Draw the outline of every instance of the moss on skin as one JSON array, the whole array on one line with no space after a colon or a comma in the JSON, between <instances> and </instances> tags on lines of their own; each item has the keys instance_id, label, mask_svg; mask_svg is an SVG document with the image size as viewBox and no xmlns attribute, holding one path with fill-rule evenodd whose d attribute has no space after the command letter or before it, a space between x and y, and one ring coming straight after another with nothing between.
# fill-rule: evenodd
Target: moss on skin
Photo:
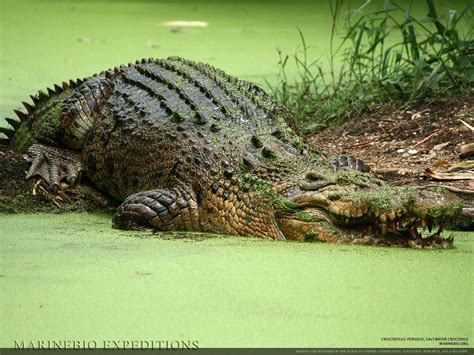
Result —
<instances>
[{"instance_id":1,"label":"moss on skin","mask_svg":"<svg viewBox=\"0 0 474 355\"><path fill-rule=\"evenodd\" d=\"M304 236L304 241L307 242L312 242L318 239L319 235L317 231L311 230L311 231L306 233Z\"/></svg>"},{"instance_id":2,"label":"moss on skin","mask_svg":"<svg viewBox=\"0 0 474 355\"><path fill-rule=\"evenodd\" d=\"M250 174L245 174L243 178L242 185L244 190L250 190L255 192L261 196L268 199L272 202L274 207L279 211L295 211L298 207L296 204L290 201L276 191L270 182L263 180Z\"/></svg>"},{"instance_id":3,"label":"moss on skin","mask_svg":"<svg viewBox=\"0 0 474 355\"><path fill-rule=\"evenodd\" d=\"M463 208L463 203L460 198L458 202L446 205L440 208L439 206L435 207L429 207L419 212L420 218L442 219L445 216L454 216L452 215L461 216Z\"/></svg>"},{"instance_id":4,"label":"moss on skin","mask_svg":"<svg viewBox=\"0 0 474 355\"><path fill-rule=\"evenodd\" d=\"M29 147L33 144L35 143L35 139L32 135L29 129L28 124L27 122L22 122L19 128L16 130L15 135L12 140L10 144L10 146L21 152L26 152Z\"/></svg>"},{"instance_id":5,"label":"moss on skin","mask_svg":"<svg viewBox=\"0 0 474 355\"><path fill-rule=\"evenodd\" d=\"M46 111L42 116L42 119L37 122L34 127L34 135L37 140L50 140L54 141L55 140L60 127L60 111L59 107L60 105L57 101L48 105L49 107L45 107Z\"/></svg>"},{"instance_id":6,"label":"moss on skin","mask_svg":"<svg viewBox=\"0 0 474 355\"><path fill-rule=\"evenodd\" d=\"M295 213L295 217L299 220L305 222L318 222L323 220L304 211L299 211Z\"/></svg>"},{"instance_id":7,"label":"moss on skin","mask_svg":"<svg viewBox=\"0 0 474 355\"><path fill-rule=\"evenodd\" d=\"M388 194L390 190L386 188L379 191L375 191L373 190L365 192L363 191L354 192L350 192L347 196L349 200L353 201L358 206L370 206L371 210L377 214L391 211L401 206L402 206L402 198L400 195L390 196L390 198Z\"/></svg>"},{"instance_id":8,"label":"moss on skin","mask_svg":"<svg viewBox=\"0 0 474 355\"><path fill-rule=\"evenodd\" d=\"M276 115L276 120L279 126L282 130L285 137L294 143L295 147L300 150L303 150L305 146L304 142L303 142L302 138L295 134L295 132L290 128L285 119L282 113Z\"/></svg>"},{"instance_id":9,"label":"moss on skin","mask_svg":"<svg viewBox=\"0 0 474 355\"><path fill-rule=\"evenodd\" d=\"M311 222L313 221L313 217L309 214L303 211L299 211L295 213L295 217L302 221L307 222Z\"/></svg>"},{"instance_id":10,"label":"moss on skin","mask_svg":"<svg viewBox=\"0 0 474 355\"><path fill-rule=\"evenodd\" d=\"M387 186L383 182L379 180L374 178L370 173L365 173L357 171L347 170L349 171L342 171L337 174L336 182L340 185L355 185L359 187L367 187L370 183L370 185L374 184L378 186Z\"/></svg>"},{"instance_id":11,"label":"moss on skin","mask_svg":"<svg viewBox=\"0 0 474 355\"><path fill-rule=\"evenodd\" d=\"M71 90L65 90L58 95L53 96L43 103L39 103L34 114L29 116L28 120L24 121L16 131L15 135L10 144L10 147L25 153L29 147L36 142L43 142L55 146L59 140L58 134L60 130L61 120L60 115L62 104L70 95Z\"/></svg>"},{"instance_id":12,"label":"moss on skin","mask_svg":"<svg viewBox=\"0 0 474 355\"><path fill-rule=\"evenodd\" d=\"M356 201L366 200L381 213L388 212L401 207L407 208L414 212L419 219L442 219L443 217L450 216L460 215L463 208L463 203L461 199L454 199L452 203L448 203L442 206L442 207L434 205L432 206L428 204L424 207L415 209L415 198L420 194L420 190L415 188L404 188L403 191L399 190L394 192L389 186L385 185L380 191L373 191L366 193L351 194L351 198ZM432 191L437 194L445 194L447 191L441 188Z\"/></svg>"}]
</instances>

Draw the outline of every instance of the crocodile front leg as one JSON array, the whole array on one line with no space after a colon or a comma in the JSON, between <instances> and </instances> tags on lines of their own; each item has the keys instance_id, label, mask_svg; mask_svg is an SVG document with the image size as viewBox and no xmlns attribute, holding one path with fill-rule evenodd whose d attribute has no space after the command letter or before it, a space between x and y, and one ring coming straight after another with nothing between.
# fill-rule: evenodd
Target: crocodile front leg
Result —
<instances>
[{"instance_id":1,"label":"crocodile front leg","mask_svg":"<svg viewBox=\"0 0 474 355\"><path fill-rule=\"evenodd\" d=\"M114 228L122 229L141 230L145 229L201 231L201 226L199 220L198 207L195 198L194 193L190 193L174 188L169 189L158 189L146 191L134 194L128 197L119 207L113 221Z\"/></svg>"},{"instance_id":2,"label":"crocodile front leg","mask_svg":"<svg viewBox=\"0 0 474 355\"><path fill-rule=\"evenodd\" d=\"M31 160L31 165L25 179L28 179L36 175L41 176L48 184L52 190L56 193L58 189L60 181L65 178L70 185L73 186L79 181L84 169L79 153L71 150L43 145L44 144L33 144L28 150L29 159Z\"/></svg>"}]
</instances>

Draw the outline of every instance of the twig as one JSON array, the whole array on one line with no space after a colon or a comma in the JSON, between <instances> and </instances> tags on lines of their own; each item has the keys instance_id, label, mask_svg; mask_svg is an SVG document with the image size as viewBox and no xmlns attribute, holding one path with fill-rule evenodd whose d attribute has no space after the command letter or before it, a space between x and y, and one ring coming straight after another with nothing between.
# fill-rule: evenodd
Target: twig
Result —
<instances>
[{"instance_id":1,"label":"twig","mask_svg":"<svg viewBox=\"0 0 474 355\"><path fill-rule=\"evenodd\" d=\"M36 195L36 189L37 189L39 185L42 181L40 178L34 185L32 193L34 195Z\"/></svg>"},{"instance_id":2,"label":"twig","mask_svg":"<svg viewBox=\"0 0 474 355\"><path fill-rule=\"evenodd\" d=\"M50 194L49 193L43 186L39 185L38 189L39 187L39 191L40 190L46 195Z\"/></svg>"},{"instance_id":3,"label":"twig","mask_svg":"<svg viewBox=\"0 0 474 355\"><path fill-rule=\"evenodd\" d=\"M466 127L472 131L474 131L474 127L471 126L471 125L464 121L460 119L458 120L462 122L460 123L463 123Z\"/></svg>"},{"instance_id":4,"label":"twig","mask_svg":"<svg viewBox=\"0 0 474 355\"><path fill-rule=\"evenodd\" d=\"M422 116L422 114L430 110L429 108L418 112L413 113L411 117L411 119L416 119Z\"/></svg>"},{"instance_id":5,"label":"twig","mask_svg":"<svg viewBox=\"0 0 474 355\"><path fill-rule=\"evenodd\" d=\"M358 148L366 146L373 142L374 142L373 138L372 140L370 140L358 143L353 144L347 147L348 148Z\"/></svg>"},{"instance_id":6,"label":"twig","mask_svg":"<svg viewBox=\"0 0 474 355\"><path fill-rule=\"evenodd\" d=\"M416 147L427 141L439 132L440 131L436 131L434 132L414 145L413 147Z\"/></svg>"},{"instance_id":7,"label":"twig","mask_svg":"<svg viewBox=\"0 0 474 355\"><path fill-rule=\"evenodd\" d=\"M474 179L474 173L459 173L455 174L447 173L443 173L434 171L429 168L428 168L424 170L424 175L432 178L436 180L469 180Z\"/></svg>"},{"instance_id":8,"label":"twig","mask_svg":"<svg viewBox=\"0 0 474 355\"><path fill-rule=\"evenodd\" d=\"M474 190L471 190L461 189L445 185L436 185L432 184L431 185L415 186L412 187L419 189L435 188L439 188L437 187L443 188L452 192L466 194L474 194Z\"/></svg>"}]
</instances>

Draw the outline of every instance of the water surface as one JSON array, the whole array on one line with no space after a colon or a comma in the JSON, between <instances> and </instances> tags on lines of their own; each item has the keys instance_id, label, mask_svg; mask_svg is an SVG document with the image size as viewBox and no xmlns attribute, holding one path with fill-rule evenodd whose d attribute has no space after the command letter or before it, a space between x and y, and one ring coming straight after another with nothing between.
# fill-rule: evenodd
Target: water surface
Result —
<instances>
[{"instance_id":1,"label":"water surface","mask_svg":"<svg viewBox=\"0 0 474 355\"><path fill-rule=\"evenodd\" d=\"M166 240L149 233L112 230L110 216L79 213L59 215L28 215L0 216L2 259L0 281L2 292L0 334L0 347L12 346L14 340L61 339L94 340L98 342L111 339L158 340L190 339L199 341L200 347L369 347L438 346L436 342L410 342L394 343L382 341L381 337L473 336L472 274L474 239L459 233L453 250L435 251L268 241L251 238L222 237Z\"/></svg>"}]
</instances>

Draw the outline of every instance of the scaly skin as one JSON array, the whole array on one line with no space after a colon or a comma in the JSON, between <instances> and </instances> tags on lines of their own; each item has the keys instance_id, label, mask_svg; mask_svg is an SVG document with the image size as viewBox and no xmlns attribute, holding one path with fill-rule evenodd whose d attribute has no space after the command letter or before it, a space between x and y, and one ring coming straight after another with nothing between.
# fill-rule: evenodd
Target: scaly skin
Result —
<instances>
[{"instance_id":1,"label":"scaly skin","mask_svg":"<svg viewBox=\"0 0 474 355\"><path fill-rule=\"evenodd\" d=\"M420 224L428 226L448 224L460 214L462 207L460 200L445 191L422 191L405 188L392 188L368 173L352 169L367 170L363 163L350 157L335 158L330 165L315 151L308 146L294 128L287 110L253 84L236 79L210 66L174 57L163 60L141 60L132 65L115 68L78 82L70 82L33 98L35 106L26 104L27 113L17 112L22 122L9 121L16 131L3 130L7 135L10 146L30 153L32 165L27 177L40 174L55 190L63 178L75 184L81 171L101 190L123 202L114 218L114 227L126 229L146 229L204 231L265 238L436 248L451 247L452 239L441 238L440 232L429 238L422 239L415 228Z\"/></svg>"}]
</instances>

